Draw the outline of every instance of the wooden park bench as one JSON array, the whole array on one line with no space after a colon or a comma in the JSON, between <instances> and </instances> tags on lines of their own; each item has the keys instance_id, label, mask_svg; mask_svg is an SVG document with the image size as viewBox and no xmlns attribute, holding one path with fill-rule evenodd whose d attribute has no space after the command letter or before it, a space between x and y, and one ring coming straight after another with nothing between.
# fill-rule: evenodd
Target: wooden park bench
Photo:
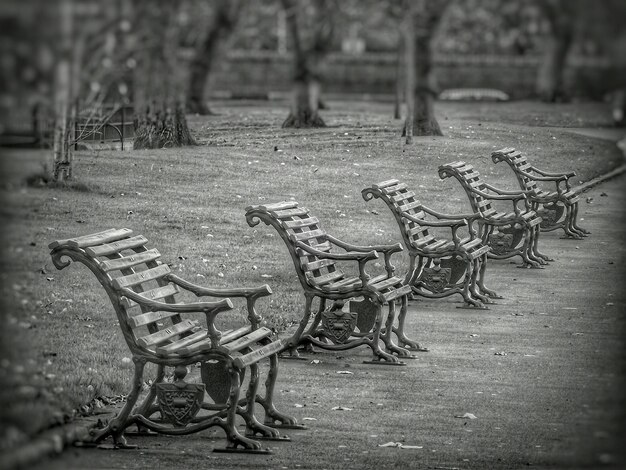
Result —
<instances>
[{"instance_id":1,"label":"wooden park bench","mask_svg":"<svg viewBox=\"0 0 626 470\"><path fill-rule=\"evenodd\" d=\"M254 438L283 439L272 426L297 427L296 420L277 411L273 403L273 393L278 370L277 353L284 347L283 341L274 339L270 330L262 325L262 319L255 307L257 299L271 294L269 287L220 289L210 289L192 284L173 274L168 266L159 262L160 252L146 248L147 239L142 236L133 236L130 229L112 229L103 232L52 242L49 246L54 264L59 270L69 266L71 260L82 263L93 272L111 300L124 338L132 355L134 375L130 392L123 408L103 429L92 432L92 443L97 444L110 435L116 448L129 447L124 436L126 428L135 424L140 432L147 430L176 435L188 434L217 426L225 431L228 443L224 451L266 452ZM215 323L217 315L233 308L231 298L242 297L247 303L247 320L244 326L221 332ZM145 399L135 408L142 386L146 363L157 364L157 373ZM266 358L270 361L265 397L257 393L260 378L258 362ZM200 363L202 383L185 382L187 367ZM265 424L261 424L254 415L255 401L265 408ZM246 421L246 436L240 434L235 423L237 413ZM241 393L247 369L249 373L247 394ZM222 298L218 301L194 301L196 297ZM173 368L174 381L166 381L166 371ZM196 317L205 317L206 325L201 327ZM176 300L185 295L190 301Z\"/></svg>"},{"instance_id":2,"label":"wooden park bench","mask_svg":"<svg viewBox=\"0 0 626 470\"><path fill-rule=\"evenodd\" d=\"M527 158L513 148L503 148L492 153L493 163L506 162L513 171L521 189L528 192L528 198L534 210L539 214L542 219L540 226L540 231L551 231L562 228L567 236L576 239L580 239L591 233L577 225L578 203L580 198L579 191L571 187L569 180L574 176L575 172L561 173L552 173L540 170L528 163ZM549 183L555 183L555 190L544 190L536 183Z\"/></svg>"},{"instance_id":3,"label":"wooden park bench","mask_svg":"<svg viewBox=\"0 0 626 470\"><path fill-rule=\"evenodd\" d=\"M325 232L321 227L318 219L294 201L246 207L248 225L255 226L261 221L274 227L285 243L293 260L296 273L304 291L305 303L304 314L295 333L287 341L287 347L293 357L298 357L297 346L310 347L314 346L333 351L349 349L364 345L370 346L375 358L367 363L394 365L403 365L399 358L411 358L410 350L424 350L419 344L407 338L404 332L404 323L407 311L407 296L411 291L410 286L404 285L402 279L393 275L394 269L390 260L392 254L402 250L401 245L357 246L342 241ZM379 257L378 251L383 254L385 268L383 274L372 277L366 272L366 263ZM346 274L339 266L344 262L351 264L357 275ZM394 326L397 300L401 304L398 325ZM316 298L320 301L317 310L313 316L313 303ZM385 324L382 307L388 305L388 313ZM393 342L392 333L396 334L400 345ZM381 350L379 340L383 341L386 351ZM336 247L346 252L332 251ZM362 296L364 301L355 301ZM344 309L347 300L349 309Z\"/></svg>"},{"instance_id":4,"label":"wooden park bench","mask_svg":"<svg viewBox=\"0 0 626 470\"><path fill-rule=\"evenodd\" d=\"M490 302L490 297L497 298L497 294L484 286L485 271L487 264L487 254L491 249L477 235L474 223L479 216L475 214L457 215L450 215L439 213L421 204L414 192L409 190L405 183L392 179L371 186L362 190L362 196L367 201L377 198L381 199L390 209L400 229L404 244L410 256L410 265L404 282L412 287L414 294L430 298L440 298L460 293L467 306L486 308L484 304ZM432 233L437 228L451 230L451 238L441 238ZM463 227L467 227L468 236L462 239L458 231Z\"/></svg>"},{"instance_id":5,"label":"wooden park bench","mask_svg":"<svg viewBox=\"0 0 626 470\"><path fill-rule=\"evenodd\" d=\"M527 191L508 191L502 190L482 181L479 174L471 165L461 161L440 165L438 172L441 179L453 177L460 182L468 197L473 212L480 215L478 223L484 225L480 236L484 242L492 248L488 256L497 259L507 259L518 255L522 257L524 267L540 267L552 259L538 251L539 225L542 219L527 204ZM512 211L506 212L497 210L494 206L496 201L509 201L512 205Z\"/></svg>"}]
</instances>

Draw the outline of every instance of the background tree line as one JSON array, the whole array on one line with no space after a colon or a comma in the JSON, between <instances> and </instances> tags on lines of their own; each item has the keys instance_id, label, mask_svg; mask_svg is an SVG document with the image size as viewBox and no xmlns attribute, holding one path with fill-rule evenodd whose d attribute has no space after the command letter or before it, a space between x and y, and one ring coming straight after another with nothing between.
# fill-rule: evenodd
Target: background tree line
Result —
<instances>
[{"instance_id":1,"label":"background tree line","mask_svg":"<svg viewBox=\"0 0 626 470\"><path fill-rule=\"evenodd\" d=\"M291 81L293 90L290 110L282 126L289 127L325 126L319 110L323 105L323 76L319 69L328 53L339 51L395 51L404 72L399 81L409 112L402 130L409 140L412 135L441 133L433 112L438 89L432 66L433 54L487 53L509 55L543 55L536 82L537 96L546 101L564 100L563 71L567 54L608 56L620 54L615 39L622 31L621 20L626 12L626 3L619 0L385 0L230 0L114 0L108 3L90 0L6 1L1 8L3 65L0 69L0 85L10 94L27 94L31 102L47 103L55 119L52 172L55 180L71 176L72 149L77 139L72 125L77 113L90 111L109 101L129 103L134 107L135 149L195 144L186 122L185 113L210 114L207 85L209 74L219 66L227 49L272 50L292 56Z\"/></svg>"}]
</instances>

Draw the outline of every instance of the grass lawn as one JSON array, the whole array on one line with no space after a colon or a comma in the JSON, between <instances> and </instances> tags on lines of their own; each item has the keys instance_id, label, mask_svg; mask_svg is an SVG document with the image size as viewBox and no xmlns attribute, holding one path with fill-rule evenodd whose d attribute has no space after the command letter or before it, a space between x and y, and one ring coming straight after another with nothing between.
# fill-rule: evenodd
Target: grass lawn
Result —
<instances>
[{"instance_id":1,"label":"grass lawn","mask_svg":"<svg viewBox=\"0 0 626 470\"><path fill-rule=\"evenodd\" d=\"M73 265L59 273L52 265L47 247L51 241L124 226L146 236L179 276L207 286L252 286L268 283L274 292L271 300L258 303L269 324L283 330L300 318L303 299L286 248L271 227L248 227L244 218L245 206L294 199L309 208L329 233L357 245L400 242L394 220L380 201L364 202L359 192L368 185L391 178L407 181L425 204L443 213L468 212L469 205L458 183L438 180L437 165L460 159L471 163L493 184L515 190L516 186L507 166L491 164L490 152L509 145L525 152L536 165L548 171L575 170L579 181L586 181L621 164L621 156L613 143L571 133L565 128L610 126L609 108L600 103L549 105L528 102L494 103L438 103L437 112L445 137L417 137L413 146L405 146L399 135L400 121L393 120L391 104L331 101L323 116L329 127L311 130L283 130L279 126L287 114L286 103L221 102L212 104L219 116L189 118L200 145L188 148L130 152L87 151L76 154L73 185L67 188L25 185L25 176L40 171L40 154L7 153L0 157L3 237L1 263L2 334L0 346L0 438L0 451L50 426L70 419L75 412L96 412L98 403L125 395L130 370L124 368L122 359L129 356L110 303L93 275L81 265ZM400 254L397 265L401 271L406 260Z\"/></svg>"}]
</instances>

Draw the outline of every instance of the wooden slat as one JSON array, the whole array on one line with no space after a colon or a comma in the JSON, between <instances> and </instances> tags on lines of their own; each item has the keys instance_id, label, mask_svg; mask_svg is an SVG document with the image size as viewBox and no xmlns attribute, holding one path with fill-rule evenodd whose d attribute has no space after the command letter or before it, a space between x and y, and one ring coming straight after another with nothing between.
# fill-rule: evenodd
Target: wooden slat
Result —
<instances>
[{"instance_id":1,"label":"wooden slat","mask_svg":"<svg viewBox=\"0 0 626 470\"><path fill-rule=\"evenodd\" d=\"M140 264L149 262L158 259L161 255L157 249L151 249L144 252L134 254L120 258L118 258L102 261L100 263L101 268L106 272L110 272L110 271L127 269Z\"/></svg>"},{"instance_id":2,"label":"wooden slat","mask_svg":"<svg viewBox=\"0 0 626 470\"><path fill-rule=\"evenodd\" d=\"M207 331L204 329L202 329L190 335L165 345L159 346L156 349L156 353L160 355L175 353L180 354L179 350L185 347L193 344L199 341L207 338Z\"/></svg>"},{"instance_id":3,"label":"wooden slat","mask_svg":"<svg viewBox=\"0 0 626 470\"><path fill-rule=\"evenodd\" d=\"M416 234L419 238L426 238L426 237L428 233L428 227L419 225L416 224L415 227L406 230L407 235L408 235L414 238ZM421 236L426 235L423 237Z\"/></svg>"},{"instance_id":4,"label":"wooden slat","mask_svg":"<svg viewBox=\"0 0 626 470\"><path fill-rule=\"evenodd\" d=\"M342 278L345 274L341 271L337 270L337 271L330 273L318 276L314 276L311 272L306 273L307 278L312 285L317 286L321 286Z\"/></svg>"},{"instance_id":5,"label":"wooden slat","mask_svg":"<svg viewBox=\"0 0 626 470\"><path fill-rule=\"evenodd\" d=\"M317 270L324 267L336 265L336 260L324 259L320 259L315 261L309 262L302 262L301 264L303 271L310 271Z\"/></svg>"},{"instance_id":6,"label":"wooden slat","mask_svg":"<svg viewBox=\"0 0 626 470\"><path fill-rule=\"evenodd\" d=\"M332 249L332 244L328 241L327 241L317 244L310 244L309 246L319 251L328 252Z\"/></svg>"},{"instance_id":7,"label":"wooden slat","mask_svg":"<svg viewBox=\"0 0 626 470\"><path fill-rule=\"evenodd\" d=\"M383 293L383 297L387 302L398 298L408 294L412 292L412 290L411 286L407 285L399 288L386 293Z\"/></svg>"},{"instance_id":8,"label":"wooden slat","mask_svg":"<svg viewBox=\"0 0 626 470\"><path fill-rule=\"evenodd\" d=\"M474 247L481 244L482 242L483 241L479 238L477 238L475 239L470 241L463 244L462 246L467 250L469 250Z\"/></svg>"},{"instance_id":9,"label":"wooden slat","mask_svg":"<svg viewBox=\"0 0 626 470\"><path fill-rule=\"evenodd\" d=\"M231 354L237 352L259 341L264 338L270 337L272 335L272 331L266 327L262 327L237 339L226 344L220 344Z\"/></svg>"},{"instance_id":10,"label":"wooden slat","mask_svg":"<svg viewBox=\"0 0 626 470\"><path fill-rule=\"evenodd\" d=\"M227 331L223 333L220 339L220 343L227 343L248 333L252 330L252 326L248 324L241 327L237 329Z\"/></svg>"},{"instance_id":11,"label":"wooden slat","mask_svg":"<svg viewBox=\"0 0 626 470\"><path fill-rule=\"evenodd\" d=\"M315 217L309 217L311 218L300 219L296 219L282 222L283 226L288 229L292 229L305 227L317 225L319 224L319 220Z\"/></svg>"},{"instance_id":12,"label":"wooden slat","mask_svg":"<svg viewBox=\"0 0 626 470\"><path fill-rule=\"evenodd\" d=\"M383 193L388 195L392 195L396 192L403 191L401 190L405 190L408 188L406 184L405 183L401 183L398 181L396 179L394 184L384 188L382 191Z\"/></svg>"},{"instance_id":13,"label":"wooden slat","mask_svg":"<svg viewBox=\"0 0 626 470\"><path fill-rule=\"evenodd\" d=\"M478 249L470 253L470 256L474 259L486 253L491 249L489 245L483 245Z\"/></svg>"},{"instance_id":14,"label":"wooden slat","mask_svg":"<svg viewBox=\"0 0 626 470\"><path fill-rule=\"evenodd\" d=\"M135 328L156 322L160 320L168 318L179 314L176 312L171 312L157 311L155 312L149 312L130 317L127 320L131 328Z\"/></svg>"},{"instance_id":15,"label":"wooden slat","mask_svg":"<svg viewBox=\"0 0 626 470\"><path fill-rule=\"evenodd\" d=\"M126 249L131 249L141 247L149 241L144 236L140 235L138 236L118 241L106 244L89 247L85 249L86 253L93 257L105 256L120 252Z\"/></svg>"},{"instance_id":16,"label":"wooden slat","mask_svg":"<svg viewBox=\"0 0 626 470\"><path fill-rule=\"evenodd\" d=\"M154 345L162 343L167 341L175 336L191 331L196 328L196 324L190 320L183 320L183 321L151 334L141 337L137 339L137 344L147 348Z\"/></svg>"},{"instance_id":17,"label":"wooden slat","mask_svg":"<svg viewBox=\"0 0 626 470\"><path fill-rule=\"evenodd\" d=\"M400 278L392 277L375 284L368 283L368 285L370 285L376 289L381 291L394 286L401 282Z\"/></svg>"},{"instance_id":18,"label":"wooden slat","mask_svg":"<svg viewBox=\"0 0 626 470\"><path fill-rule=\"evenodd\" d=\"M154 268L130 275L119 277L113 280L112 284L115 288L130 287L134 286L143 282L159 278L171 272L168 266L164 264Z\"/></svg>"},{"instance_id":19,"label":"wooden slat","mask_svg":"<svg viewBox=\"0 0 626 470\"><path fill-rule=\"evenodd\" d=\"M270 215L277 219L281 220L287 218L299 216L308 216L308 209L304 208L300 208L296 207L296 208L277 211L273 211Z\"/></svg>"},{"instance_id":20,"label":"wooden slat","mask_svg":"<svg viewBox=\"0 0 626 470\"><path fill-rule=\"evenodd\" d=\"M468 183L470 187L471 187L478 190L483 190L484 186L482 181L478 179L479 180L472 181Z\"/></svg>"},{"instance_id":21,"label":"wooden slat","mask_svg":"<svg viewBox=\"0 0 626 470\"><path fill-rule=\"evenodd\" d=\"M181 355L189 355L197 352L201 350L210 348L211 344L211 340L207 335L207 331L204 329L186 337L173 342L164 346L159 346L156 351L158 353L175 353ZM244 335L251 332L252 325L247 325L236 329L227 331L223 333L220 339L221 344L227 343Z\"/></svg>"},{"instance_id":22,"label":"wooden slat","mask_svg":"<svg viewBox=\"0 0 626 470\"><path fill-rule=\"evenodd\" d=\"M336 289L348 287L353 288L362 284L361 278L356 277L348 277L337 282L326 284L323 288L332 289Z\"/></svg>"},{"instance_id":23,"label":"wooden slat","mask_svg":"<svg viewBox=\"0 0 626 470\"><path fill-rule=\"evenodd\" d=\"M137 294L149 300L157 300L162 299L169 296L174 295L180 292L179 288L174 284L167 284L167 285L139 293ZM123 306L128 309L139 304L133 300L129 299L128 297L122 296L121 301Z\"/></svg>"},{"instance_id":24,"label":"wooden slat","mask_svg":"<svg viewBox=\"0 0 626 470\"><path fill-rule=\"evenodd\" d=\"M407 203L401 206L396 205L397 208L402 212L406 212L412 215L415 215L410 212L410 211L421 206L421 202L418 200L416 200L412 202L407 202Z\"/></svg>"},{"instance_id":25,"label":"wooden slat","mask_svg":"<svg viewBox=\"0 0 626 470\"><path fill-rule=\"evenodd\" d=\"M393 196L391 196L391 198L394 202L398 204L405 200L413 198L415 198L415 193L411 191L408 191L403 193L399 193Z\"/></svg>"},{"instance_id":26,"label":"wooden slat","mask_svg":"<svg viewBox=\"0 0 626 470\"><path fill-rule=\"evenodd\" d=\"M373 185L372 187L376 189L380 189L381 190L397 184L400 182L396 179L392 179L390 180L384 181Z\"/></svg>"},{"instance_id":27,"label":"wooden slat","mask_svg":"<svg viewBox=\"0 0 626 470\"><path fill-rule=\"evenodd\" d=\"M75 248L81 248L110 242L111 241L115 241L127 237L132 234L132 230L124 228L125 229L111 229L93 234L69 239L55 241L49 244L49 248L52 249L64 245Z\"/></svg>"},{"instance_id":28,"label":"wooden slat","mask_svg":"<svg viewBox=\"0 0 626 470\"><path fill-rule=\"evenodd\" d=\"M432 235L428 235L428 236L421 238L414 239L417 246L418 245L419 246L426 245L432 241L433 239L434 241L434 236Z\"/></svg>"},{"instance_id":29,"label":"wooden slat","mask_svg":"<svg viewBox=\"0 0 626 470\"><path fill-rule=\"evenodd\" d=\"M295 201L283 201L281 202L268 204L256 206L250 206L246 208L246 211L253 210L261 210L269 212L290 209L298 207L298 203Z\"/></svg>"},{"instance_id":30,"label":"wooden slat","mask_svg":"<svg viewBox=\"0 0 626 470\"><path fill-rule=\"evenodd\" d=\"M190 355L202 350L210 349L211 345L211 340L208 336L199 341L179 348L176 352L181 355ZM225 332L220 339L220 344L224 344L232 341L250 332L251 330L251 325L247 325L236 329Z\"/></svg>"},{"instance_id":31,"label":"wooden slat","mask_svg":"<svg viewBox=\"0 0 626 470\"><path fill-rule=\"evenodd\" d=\"M233 364L236 367L241 370L261 360L266 357L270 356L279 352L284 348L283 340L276 340L271 343L244 355L238 357L234 359Z\"/></svg>"},{"instance_id":32,"label":"wooden slat","mask_svg":"<svg viewBox=\"0 0 626 470\"><path fill-rule=\"evenodd\" d=\"M309 240L315 238L323 238L326 236L326 232L320 228L315 230L306 231L298 233L290 233L289 238L293 241L304 241Z\"/></svg>"},{"instance_id":33,"label":"wooden slat","mask_svg":"<svg viewBox=\"0 0 626 470\"><path fill-rule=\"evenodd\" d=\"M452 242L445 240L439 240L432 243L425 247L423 248L432 251L440 250L442 248L447 247L452 244Z\"/></svg>"}]
</instances>

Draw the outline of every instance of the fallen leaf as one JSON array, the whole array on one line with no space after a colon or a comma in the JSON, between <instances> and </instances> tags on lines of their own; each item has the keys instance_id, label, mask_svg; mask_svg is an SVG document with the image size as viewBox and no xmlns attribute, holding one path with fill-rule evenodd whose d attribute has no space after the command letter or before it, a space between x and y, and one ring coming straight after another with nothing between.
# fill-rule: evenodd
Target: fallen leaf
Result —
<instances>
[{"instance_id":1,"label":"fallen leaf","mask_svg":"<svg viewBox=\"0 0 626 470\"><path fill-rule=\"evenodd\" d=\"M353 373L353 372L345 370L344 370L337 371L337 374L348 374L352 375Z\"/></svg>"},{"instance_id":2,"label":"fallen leaf","mask_svg":"<svg viewBox=\"0 0 626 470\"><path fill-rule=\"evenodd\" d=\"M378 447L390 447L404 449L421 449L424 447L422 446L406 445L400 442L395 442L391 441L384 444L379 444Z\"/></svg>"},{"instance_id":3,"label":"fallen leaf","mask_svg":"<svg viewBox=\"0 0 626 470\"><path fill-rule=\"evenodd\" d=\"M302 418L303 420L308 421L317 421L317 419L315 418L309 417L306 417Z\"/></svg>"},{"instance_id":4,"label":"fallen leaf","mask_svg":"<svg viewBox=\"0 0 626 470\"><path fill-rule=\"evenodd\" d=\"M473 419L477 419L477 418L474 414L470 413L465 413L462 415L455 415L455 418L460 418Z\"/></svg>"}]
</instances>

